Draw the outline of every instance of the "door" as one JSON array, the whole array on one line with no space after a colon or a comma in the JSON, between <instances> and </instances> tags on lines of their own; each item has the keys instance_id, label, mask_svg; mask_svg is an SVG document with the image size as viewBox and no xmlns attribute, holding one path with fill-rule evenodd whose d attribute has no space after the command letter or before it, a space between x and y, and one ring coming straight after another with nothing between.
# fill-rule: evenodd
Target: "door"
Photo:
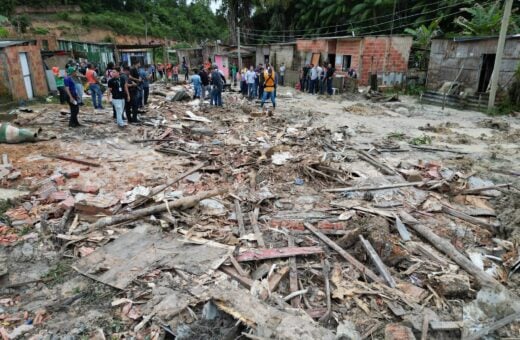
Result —
<instances>
[{"instance_id":1,"label":"door","mask_svg":"<svg viewBox=\"0 0 520 340\"><path fill-rule=\"evenodd\" d=\"M487 91L493 71L495 59L495 54L482 54L482 60L479 80L478 91L483 93L487 92Z\"/></svg>"},{"instance_id":2,"label":"door","mask_svg":"<svg viewBox=\"0 0 520 340\"><path fill-rule=\"evenodd\" d=\"M25 86L27 97L29 99L33 99L34 95L33 94L33 90L31 78L30 69L28 63L27 53L19 53L20 61L22 70L22 74Z\"/></svg>"},{"instance_id":3,"label":"door","mask_svg":"<svg viewBox=\"0 0 520 340\"><path fill-rule=\"evenodd\" d=\"M313 53L312 55L312 59L311 63L315 66L319 64L320 59L321 55L320 53Z\"/></svg>"}]
</instances>

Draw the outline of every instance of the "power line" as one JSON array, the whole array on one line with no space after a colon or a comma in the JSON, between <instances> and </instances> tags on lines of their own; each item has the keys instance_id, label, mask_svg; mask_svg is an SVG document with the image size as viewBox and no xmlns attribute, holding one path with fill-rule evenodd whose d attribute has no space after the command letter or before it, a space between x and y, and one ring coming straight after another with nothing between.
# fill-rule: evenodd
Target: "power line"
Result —
<instances>
[{"instance_id":1,"label":"power line","mask_svg":"<svg viewBox=\"0 0 520 340\"><path fill-rule=\"evenodd\" d=\"M297 39L304 38L310 39L314 37L318 37L337 36L343 34L349 34L352 32L349 30L342 30L337 32L330 32L313 34L295 35L288 37L274 37L268 34L263 34L251 33L243 32L244 37L248 37L254 40L261 40L266 42L271 41L277 43L281 42L285 42ZM357 28L361 30L377 27L391 23L392 21L388 21L377 24ZM357 35L360 36L372 34L378 32L383 32L388 31L388 28L380 29L380 30L365 32ZM429 13L438 11L439 9L433 10L435 11L424 12L420 14L415 14L401 18L398 20L402 20ZM465 12L461 10L454 13L445 15L436 19L443 19L447 17L459 14ZM430 19L426 19L428 20L416 21L415 24L419 24L429 22L432 20ZM393 28L400 28L408 26L412 24L404 24ZM484 5L494 2L491 0L483 4ZM446 6L442 8L449 7L450 6Z\"/></svg>"},{"instance_id":2,"label":"power line","mask_svg":"<svg viewBox=\"0 0 520 340\"><path fill-rule=\"evenodd\" d=\"M283 39L283 37L278 38L277 40L273 40L277 37L267 37L264 35L258 35L263 38L256 37L251 34L245 33L242 33L245 38L249 37L255 40L261 40L265 43L274 43L293 42L297 39L302 38L309 38L306 36L294 37L292 41L280 40L279 39ZM358 37L367 36L388 31L390 29L386 28L384 29L371 31L362 33L364 34L357 35ZM442 16L438 17L438 19L443 19L466 12L461 10L456 12ZM402 24L404 25L395 26L394 29L402 28L410 26L410 24ZM415 22L415 24L420 24L432 21L428 19L424 20ZM372 25L370 26L366 26L366 28L379 26L381 25ZM482 4L485 5L493 2L492 0ZM337 34L341 34L342 32L333 33L337 36ZM323 35L320 37L324 37Z\"/></svg>"},{"instance_id":3,"label":"power line","mask_svg":"<svg viewBox=\"0 0 520 340\"><path fill-rule=\"evenodd\" d=\"M395 16L392 14L388 14L386 15L378 16L363 20L354 21L350 21L347 23L338 25L324 26L313 28L300 29L290 30L268 30L246 29L249 31L255 33L261 33L265 32L274 33L282 33L286 32L290 33L301 32L306 32L314 30L318 30L330 28L335 28L345 26L352 26L352 24L371 21L375 19L390 17ZM438 11L442 9L454 7L461 5L467 4L468 2L467 0L463 0L454 4L438 8L434 10L429 11L420 13L412 14L412 16L419 16ZM395 15L405 12L409 12L414 10L410 8L395 12ZM434 6L438 4L435 3L431 3L423 6L424 7ZM410 16L406 16L404 17L398 17L399 21ZM385 23L391 22L390 20Z\"/></svg>"}]
</instances>

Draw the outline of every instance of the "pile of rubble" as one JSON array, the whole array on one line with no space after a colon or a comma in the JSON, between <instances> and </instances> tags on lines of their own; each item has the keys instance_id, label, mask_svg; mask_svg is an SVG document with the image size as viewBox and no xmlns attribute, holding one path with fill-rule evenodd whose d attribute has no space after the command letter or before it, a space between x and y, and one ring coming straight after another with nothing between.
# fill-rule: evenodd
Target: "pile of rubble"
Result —
<instances>
[{"instance_id":1,"label":"pile of rubble","mask_svg":"<svg viewBox=\"0 0 520 340\"><path fill-rule=\"evenodd\" d=\"M24 127L45 125L43 137L38 143L6 146L0 167L0 254L0 333L3 338L53 339L62 336L97 338L258 339L413 339L478 338L492 333L500 337L519 336L520 303L517 298L519 214L518 174L506 173L507 182L495 183L476 173L446 165L445 158L460 158L466 152L443 146L410 144L364 134L359 139L353 127L328 128L314 124L320 114L297 112L289 106L303 97L290 91L282 100L287 106L269 116L235 92L224 93L225 108L212 108L205 101L189 100L190 86L170 87L156 83L142 124L121 132L112 121L111 112L86 111L82 116L86 127L71 132L57 106L46 105L13 121ZM387 113L387 107L361 103L355 107Z\"/></svg>"}]
</instances>

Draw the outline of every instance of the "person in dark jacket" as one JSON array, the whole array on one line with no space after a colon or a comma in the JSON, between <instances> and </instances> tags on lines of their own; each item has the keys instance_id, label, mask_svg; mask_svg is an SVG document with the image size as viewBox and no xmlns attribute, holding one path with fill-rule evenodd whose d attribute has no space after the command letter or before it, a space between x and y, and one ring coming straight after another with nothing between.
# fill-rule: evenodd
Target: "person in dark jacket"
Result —
<instances>
[{"instance_id":1,"label":"person in dark jacket","mask_svg":"<svg viewBox=\"0 0 520 340\"><path fill-rule=\"evenodd\" d=\"M331 95L333 94L332 85L333 78L335 73L335 68L329 62L326 75L327 91L328 94Z\"/></svg>"},{"instance_id":2,"label":"person in dark jacket","mask_svg":"<svg viewBox=\"0 0 520 340\"><path fill-rule=\"evenodd\" d=\"M212 92L211 105L220 106L222 106L222 94L223 86L224 84L217 65L213 65L213 71L211 74Z\"/></svg>"},{"instance_id":3,"label":"person in dark jacket","mask_svg":"<svg viewBox=\"0 0 520 340\"><path fill-rule=\"evenodd\" d=\"M206 99L211 92L211 88L209 80L209 76L206 70L207 69L201 68L201 70L199 73L200 79L201 77L202 87L202 99Z\"/></svg>"}]
</instances>

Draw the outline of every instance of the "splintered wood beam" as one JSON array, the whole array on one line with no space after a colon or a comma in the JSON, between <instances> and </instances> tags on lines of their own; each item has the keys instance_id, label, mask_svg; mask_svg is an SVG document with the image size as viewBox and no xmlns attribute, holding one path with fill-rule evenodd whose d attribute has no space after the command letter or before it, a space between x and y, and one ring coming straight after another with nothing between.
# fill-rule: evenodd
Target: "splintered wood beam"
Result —
<instances>
[{"instance_id":1,"label":"splintered wood beam","mask_svg":"<svg viewBox=\"0 0 520 340\"><path fill-rule=\"evenodd\" d=\"M248 250L235 257L238 262L256 261L271 259L284 258L296 256L312 255L316 254L320 254L325 251L320 247L313 246L311 247L288 247L282 248L260 249L254 249Z\"/></svg>"},{"instance_id":2,"label":"splintered wood beam","mask_svg":"<svg viewBox=\"0 0 520 340\"><path fill-rule=\"evenodd\" d=\"M305 222L304 226L320 239L331 248L336 251L356 269L369 278L373 281L378 282L382 282L381 278L343 249L333 241L315 228L312 224Z\"/></svg>"},{"instance_id":3,"label":"splintered wood beam","mask_svg":"<svg viewBox=\"0 0 520 340\"><path fill-rule=\"evenodd\" d=\"M391 288L395 288L396 286L395 280L393 278L377 253L370 243L370 242L364 239L362 235L359 235L359 238L363 246L367 252L371 259L374 264L387 283Z\"/></svg>"}]
</instances>

